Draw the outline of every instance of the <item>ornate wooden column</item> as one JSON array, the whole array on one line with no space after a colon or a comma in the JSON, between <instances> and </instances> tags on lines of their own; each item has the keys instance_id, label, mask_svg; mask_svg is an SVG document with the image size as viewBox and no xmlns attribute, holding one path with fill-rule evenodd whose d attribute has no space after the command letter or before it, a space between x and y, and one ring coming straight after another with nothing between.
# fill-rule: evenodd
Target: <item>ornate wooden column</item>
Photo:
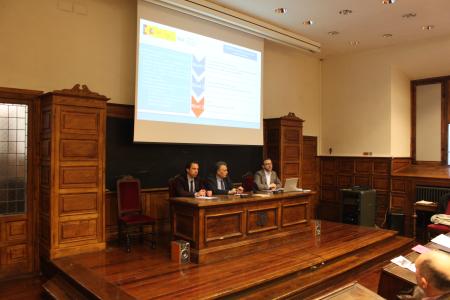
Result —
<instances>
[{"instance_id":1,"label":"ornate wooden column","mask_svg":"<svg viewBox=\"0 0 450 300\"><path fill-rule=\"evenodd\" d=\"M71 89L60 90L47 93L41 97L40 160L41 181L40 186L40 210L39 214L40 226L40 255L49 259L91 251L105 249L104 201L105 179L105 147L106 103L109 98L90 91L84 84L81 88L78 83Z\"/></svg>"},{"instance_id":2,"label":"ornate wooden column","mask_svg":"<svg viewBox=\"0 0 450 300\"><path fill-rule=\"evenodd\" d=\"M285 178L299 177L299 186L302 186L301 173L302 167L301 165L302 159L303 137L302 132L303 120L294 115L291 111L288 115L278 118L264 119L264 157L272 159L274 170L279 174L280 180L284 183Z\"/></svg>"}]
</instances>

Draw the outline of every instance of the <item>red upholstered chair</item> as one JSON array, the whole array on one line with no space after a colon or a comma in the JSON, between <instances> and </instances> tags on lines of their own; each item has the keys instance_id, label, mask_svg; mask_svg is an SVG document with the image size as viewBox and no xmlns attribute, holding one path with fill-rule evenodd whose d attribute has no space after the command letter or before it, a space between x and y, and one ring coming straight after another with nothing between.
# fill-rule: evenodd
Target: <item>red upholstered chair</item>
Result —
<instances>
[{"instance_id":1,"label":"red upholstered chair","mask_svg":"<svg viewBox=\"0 0 450 300\"><path fill-rule=\"evenodd\" d=\"M176 181L179 176L182 176L180 175L176 175L168 180L168 187L169 197L176 197Z\"/></svg>"},{"instance_id":2,"label":"red upholstered chair","mask_svg":"<svg viewBox=\"0 0 450 300\"><path fill-rule=\"evenodd\" d=\"M117 181L118 216L118 226L119 246L122 242L122 238L126 238L126 248L129 253L131 249L130 243L131 235L135 235L136 229L140 230L137 232L142 242L144 239L144 226L152 226L151 239L151 245L153 249L157 246L154 238L155 230L155 221L153 218L143 214L142 210L140 181L130 176L125 176ZM133 229L133 233L129 231Z\"/></svg>"},{"instance_id":3,"label":"red upholstered chair","mask_svg":"<svg viewBox=\"0 0 450 300\"><path fill-rule=\"evenodd\" d=\"M253 173L249 172L248 172L242 176L242 187L243 187L245 192L251 192L255 190L254 176Z\"/></svg>"},{"instance_id":4,"label":"red upholstered chair","mask_svg":"<svg viewBox=\"0 0 450 300\"><path fill-rule=\"evenodd\" d=\"M449 226L442 224L430 224L427 226L428 236L430 238L440 234L445 234L449 232L450 232L450 226ZM445 194L439 201L438 212L436 213L443 213L447 215L450 215L450 194Z\"/></svg>"}]
</instances>

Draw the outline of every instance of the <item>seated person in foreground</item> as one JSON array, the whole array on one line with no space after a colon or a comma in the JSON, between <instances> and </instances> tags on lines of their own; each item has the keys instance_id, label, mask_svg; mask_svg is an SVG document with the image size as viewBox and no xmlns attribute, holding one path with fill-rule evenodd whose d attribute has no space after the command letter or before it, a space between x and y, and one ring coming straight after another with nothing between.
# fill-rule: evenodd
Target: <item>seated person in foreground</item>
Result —
<instances>
[{"instance_id":1,"label":"seated person in foreground","mask_svg":"<svg viewBox=\"0 0 450 300\"><path fill-rule=\"evenodd\" d=\"M417 288L414 294L410 299L449 300L450 298L450 255L444 252L434 250L422 254L415 260L416 270L416 274Z\"/></svg>"},{"instance_id":2,"label":"seated person in foreground","mask_svg":"<svg viewBox=\"0 0 450 300\"><path fill-rule=\"evenodd\" d=\"M272 162L270 158L268 158L263 161L262 169L256 172L254 176L254 182L256 186L257 190L274 190L281 187L281 182L277 175L275 171L272 170L273 167Z\"/></svg>"},{"instance_id":3,"label":"seated person in foreground","mask_svg":"<svg viewBox=\"0 0 450 300\"><path fill-rule=\"evenodd\" d=\"M211 191L207 191L198 176L199 169L199 165L197 161L192 161L187 163L185 169L185 174L178 176L175 180L175 193L177 197L190 197L207 196L211 196Z\"/></svg>"},{"instance_id":4,"label":"seated person in foreground","mask_svg":"<svg viewBox=\"0 0 450 300\"><path fill-rule=\"evenodd\" d=\"M243 192L243 187L241 186L237 188L233 188L232 182L228 176L228 170L227 165L224 161L220 161L216 163L216 174L209 177L207 181L207 188L212 191L213 194L221 195L241 193Z\"/></svg>"}]
</instances>

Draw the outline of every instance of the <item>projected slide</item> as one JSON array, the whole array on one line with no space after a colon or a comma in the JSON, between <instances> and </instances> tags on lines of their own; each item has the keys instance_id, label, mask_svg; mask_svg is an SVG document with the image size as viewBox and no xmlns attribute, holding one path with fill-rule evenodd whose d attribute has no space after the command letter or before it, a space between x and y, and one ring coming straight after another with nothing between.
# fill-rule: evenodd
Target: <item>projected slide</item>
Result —
<instances>
[{"instance_id":1,"label":"projected slide","mask_svg":"<svg viewBox=\"0 0 450 300\"><path fill-rule=\"evenodd\" d=\"M257 51L142 19L140 23L137 81L137 119L153 121L246 128L260 128L261 96L261 53Z\"/></svg>"}]
</instances>

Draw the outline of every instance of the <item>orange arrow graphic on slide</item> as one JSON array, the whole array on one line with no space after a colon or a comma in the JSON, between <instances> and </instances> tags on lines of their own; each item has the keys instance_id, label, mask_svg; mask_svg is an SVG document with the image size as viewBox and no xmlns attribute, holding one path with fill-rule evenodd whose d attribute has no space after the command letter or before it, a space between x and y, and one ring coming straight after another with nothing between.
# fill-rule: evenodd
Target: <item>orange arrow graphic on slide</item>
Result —
<instances>
[{"instance_id":1,"label":"orange arrow graphic on slide","mask_svg":"<svg viewBox=\"0 0 450 300\"><path fill-rule=\"evenodd\" d=\"M192 110L198 119L203 112L204 110L204 97L199 101L197 102L194 96L191 97Z\"/></svg>"}]
</instances>

